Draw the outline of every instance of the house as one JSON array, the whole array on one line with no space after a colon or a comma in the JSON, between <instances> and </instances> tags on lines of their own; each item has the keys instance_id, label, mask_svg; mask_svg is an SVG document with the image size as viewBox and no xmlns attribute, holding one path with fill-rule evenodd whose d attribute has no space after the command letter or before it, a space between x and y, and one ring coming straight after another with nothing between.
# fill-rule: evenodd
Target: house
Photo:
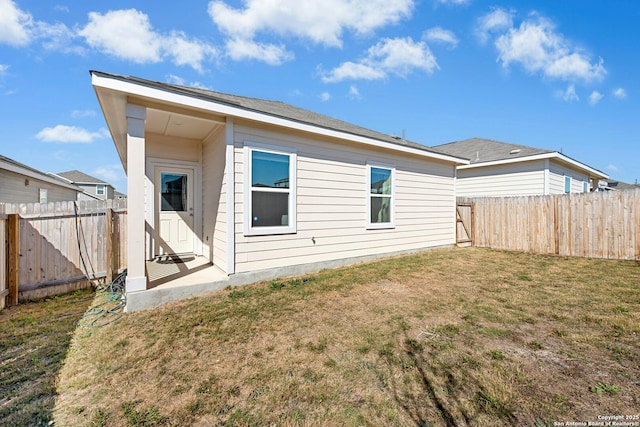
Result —
<instances>
[{"instance_id":1,"label":"house","mask_svg":"<svg viewBox=\"0 0 640 427\"><path fill-rule=\"evenodd\" d=\"M118 191L114 191L114 199L119 200L123 200L127 198L127 195Z\"/></svg>"},{"instance_id":2,"label":"house","mask_svg":"<svg viewBox=\"0 0 640 427\"><path fill-rule=\"evenodd\" d=\"M618 190L616 191L632 190L640 187L640 185L636 182L635 184L631 184L615 180L609 179L604 179L599 181L597 189L594 189L594 191L603 191Z\"/></svg>"},{"instance_id":3,"label":"house","mask_svg":"<svg viewBox=\"0 0 640 427\"><path fill-rule=\"evenodd\" d=\"M114 199L115 189L112 185L105 181L76 170L72 170L70 171L51 174L70 183L82 188L83 192L79 195L78 200L101 200Z\"/></svg>"},{"instance_id":4,"label":"house","mask_svg":"<svg viewBox=\"0 0 640 427\"><path fill-rule=\"evenodd\" d=\"M558 152L480 138L473 138L432 147L433 149L446 154L470 159L470 164L459 165L457 169L456 191L457 196L468 197L497 196L522 196L588 192L597 187L599 179L608 179L607 175L600 171Z\"/></svg>"},{"instance_id":5,"label":"house","mask_svg":"<svg viewBox=\"0 0 640 427\"><path fill-rule=\"evenodd\" d=\"M0 155L0 202L11 203L41 203L67 201L74 201L82 190L78 187L64 181L59 180L44 173L7 157Z\"/></svg>"},{"instance_id":6,"label":"house","mask_svg":"<svg viewBox=\"0 0 640 427\"><path fill-rule=\"evenodd\" d=\"M128 187L127 310L152 307L162 302L241 283L297 274L378 257L455 244L455 167L469 162L410 142L280 102L249 98L95 71L91 72L92 82L117 151L127 173ZM173 254L193 254L213 265L226 282L214 282L213 275L190 288L151 288L144 262Z\"/></svg>"}]
</instances>

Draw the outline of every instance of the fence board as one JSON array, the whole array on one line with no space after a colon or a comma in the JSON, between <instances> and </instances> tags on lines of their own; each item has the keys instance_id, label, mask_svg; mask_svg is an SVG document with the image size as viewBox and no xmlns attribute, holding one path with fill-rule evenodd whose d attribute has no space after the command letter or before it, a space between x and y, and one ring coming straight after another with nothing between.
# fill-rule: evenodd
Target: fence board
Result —
<instances>
[{"instance_id":1,"label":"fence board","mask_svg":"<svg viewBox=\"0 0 640 427\"><path fill-rule=\"evenodd\" d=\"M9 293L7 272L8 268L7 249L7 226L8 218L5 214L0 214L0 311L6 306L6 300Z\"/></svg>"},{"instance_id":2,"label":"fence board","mask_svg":"<svg viewBox=\"0 0 640 427\"><path fill-rule=\"evenodd\" d=\"M472 203L473 246L567 256L636 260L640 259L640 189L631 190L565 195L494 198L458 199L459 203Z\"/></svg>"},{"instance_id":3,"label":"fence board","mask_svg":"<svg viewBox=\"0 0 640 427\"><path fill-rule=\"evenodd\" d=\"M106 278L109 267L119 272L126 266L126 244L125 227L121 225L126 221L126 200L109 201L61 202L42 204L0 204L0 213L18 213L20 217L19 222L19 256L18 281L21 298L40 297L88 286L88 280L77 281L79 277ZM107 244L111 240L115 246L112 261L107 260ZM113 211L111 229L107 226L107 213L109 209ZM54 293L48 293L49 288Z\"/></svg>"}]
</instances>

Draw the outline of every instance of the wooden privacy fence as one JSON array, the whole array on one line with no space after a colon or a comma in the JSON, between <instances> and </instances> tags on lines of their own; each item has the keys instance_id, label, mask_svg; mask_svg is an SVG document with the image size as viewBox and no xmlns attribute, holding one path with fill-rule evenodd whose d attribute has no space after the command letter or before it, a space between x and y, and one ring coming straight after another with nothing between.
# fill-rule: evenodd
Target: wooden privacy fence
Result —
<instances>
[{"instance_id":1,"label":"wooden privacy fence","mask_svg":"<svg viewBox=\"0 0 640 427\"><path fill-rule=\"evenodd\" d=\"M565 256L636 260L640 259L640 189L602 192L565 195L492 198L458 199L458 203L473 205L471 218L473 246L545 254L555 254Z\"/></svg>"},{"instance_id":2,"label":"wooden privacy fence","mask_svg":"<svg viewBox=\"0 0 640 427\"><path fill-rule=\"evenodd\" d=\"M7 283L9 306L17 303L18 295L23 299L44 297L90 286L87 278L108 281L126 266L126 200L109 200L105 201L60 202L44 204L0 204L0 218L5 218L9 232L4 238L6 255L2 270L9 272ZM13 234L10 225L15 223ZM4 261L0 251L0 262ZM0 233L4 232L0 224Z\"/></svg>"}]
</instances>

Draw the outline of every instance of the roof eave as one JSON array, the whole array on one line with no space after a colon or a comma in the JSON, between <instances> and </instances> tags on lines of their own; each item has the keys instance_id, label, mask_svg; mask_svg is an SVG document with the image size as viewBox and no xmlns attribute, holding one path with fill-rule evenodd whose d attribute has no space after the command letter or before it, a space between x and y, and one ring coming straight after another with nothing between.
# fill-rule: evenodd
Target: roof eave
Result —
<instances>
[{"instance_id":1,"label":"roof eave","mask_svg":"<svg viewBox=\"0 0 640 427\"><path fill-rule=\"evenodd\" d=\"M0 160L0 168L3 169L26 176L30 178L35 179L65 188L79 192L83 191L78 187L71 184L68 184L55 178L49 176L43 173L38 173L26 168L23 168L14 164L6 162Z\"/></svg>"},{"instance_id":2,"label":"roof eave","mask_svg":"<svg viewBox=\"0 0 640 427\"><path fill-rule=\"evenodd\" d=\"M376 147L452 163L456 165L465 165L469 163L467 159L387 142L372 138L289 119L239 107L182 93L168 91L145 84L128 80L96 71L91 71L92 82L121 160L126 168L126 120L120 121L114 116L119 112L123 118L128 96L132 95L139 98L177 105L226 116L259 122L337 138ZM112 97L107 100L108 95Z\"/></svg>"},{"instance_id":3,"label":"roof eave","mask_svg":"<svg viewBox=\"0 0 640 427\"><path fill-rule=\"evenodd\" d=\"M470 169L493 166L517 163L531 161L549 159L556 159L560 161L571 165L576 168L587 171L589 175L595 178L604 179L608 178L608 176L602 172L589 166L557 152L551 152L535 155L518 157L509 159L504 159L485 162L480 162L459 166L458 169Z\"/></svg>"}]
</instances>

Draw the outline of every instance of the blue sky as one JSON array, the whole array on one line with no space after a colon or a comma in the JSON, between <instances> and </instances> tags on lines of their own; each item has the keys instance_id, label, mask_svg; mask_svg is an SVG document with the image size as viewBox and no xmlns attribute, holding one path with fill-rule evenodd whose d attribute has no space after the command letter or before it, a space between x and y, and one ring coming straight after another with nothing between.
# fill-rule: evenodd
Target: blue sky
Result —
<instances>
[{"instance_id":1,"label":"blue sky","mask_svg":"<svg viewBox=\"0 0 640 427\"><path fill-rule=\"evenodd\" d=\"M300 0L190 1L170 8L155 1L111 1L107 2L0 0L0 153L48 173L76 169L107 180L126 193L126 180L91 85L89 70L99 70L247 96L278 100L396 136L405 132L408 139L431 146L477 136L558 151L609 174L612 178L632 183L640 177L640 26L640 2L625 0L594 1L574 0L521 1L511 0Z\"/></svg>"}]
</instances>

